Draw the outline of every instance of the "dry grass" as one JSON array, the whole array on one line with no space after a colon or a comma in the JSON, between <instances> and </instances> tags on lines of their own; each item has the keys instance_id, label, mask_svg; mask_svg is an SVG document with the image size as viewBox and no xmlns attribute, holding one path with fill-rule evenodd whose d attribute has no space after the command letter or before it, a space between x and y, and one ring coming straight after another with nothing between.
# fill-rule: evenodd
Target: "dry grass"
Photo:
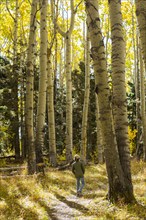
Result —
<instances>
[{"instance_id":1,"label":"dry grass","mask_svg":"<svg viewBox=\"0 0 146 220\"><path fill-rule=\"evenodd\" d=\"M47 172L45 176L37 175L29 177L13 177L2 179L0 181L0 220L47 220L51 219L58 220L104 220L108 219L121 220L142 220L146 219L146 163L140 162L132 161L132 173L135 197L139 203L138 205L126 205L122 204L114 205L110 204L105 198L107 191L107 186L108 188L106 173L104 165L91 165L86 168L86 176L85 174L86 185L83 198L76 198L75 193L75 180L70 170L62 171L58 171L50 168Z\"/></svg>"}]
</instances>

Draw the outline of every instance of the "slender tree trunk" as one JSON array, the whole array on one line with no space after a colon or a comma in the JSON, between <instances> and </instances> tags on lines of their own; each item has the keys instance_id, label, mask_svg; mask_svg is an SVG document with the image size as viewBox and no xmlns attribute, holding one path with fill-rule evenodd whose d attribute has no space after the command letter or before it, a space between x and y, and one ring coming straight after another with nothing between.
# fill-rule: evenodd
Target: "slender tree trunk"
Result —
<instances>
[{"instance_id":1,"label":"slender tree trunk","mask_svg":"<svg viewBox=\"0 0 146 220\"><path fill-rule=\"evenodd\" d=\"M146 71L146 0L135 0L136 6L136 14L138 23L138 27L140 34L140 40L142 51L142 52L145 68Z\"/></svg>"},{"instance_id":2,"label":"slender tree trunk","mask_svg":"<svg viewBox=\"0 0 146 220\"><path fill-rule=\"evenodd\" d=\"M110 16L111 28L112 50L112 77L113 93L112 100L113 114L115 127L115 131L118 148L119 156L125 180L127 187L129 187L129 193L130 191L132 195L133 194L133 190L131 178L130 158L129 145L128 131L127 110L126 90L125 73L125 53L126 55L125 47L125 43L123 35L122 25L121 4L119 0L109 0L109 6Z\"/></svg>"},{"instance_id":3,"label":"slender tree trunk","mask_svg":"<svg viewBox=\"0 0 146 220\"><path fill-rule=\"evenodd\" d=\"M90 19L88 25L90 35L91 43L91 55L92 53L94 71L96 75L97 82L96 87L96 93L98 94L99 108L99 112L101 120L101 126L103 137L103 141L105 144L105 150L104 148L105 155L106 165L109 182L109 189L108 196L111 201L116 201L120 198L127 202L132 202L134 199L133 193L125 181L123 171L120 162L117 146L114 130L113 120L111 107L109 99L110 99L110 94L108 85L107 66L106 68L105 50L102 35L100 28L100 21L98 9L98 0L85 0L86 11Z\"/></svg>"},{"instance_id":4,"label":"slender tree trunk","mask_svg":"<svg viewBox=\"0 0 146 220\"><path fill-rule=\"evenodd\" d=\"M71 69L71 35L73 31L74 25L75 14L76 12L74 9L74 0L70 0L71 12L71 17L70 26L68 27L66 32L62 31L58 25L57 24L57 23L55 18L56 26L59 32L65 39L65 45L66 47L65 56L66 66L65 64L66 78L66 158L67 162L71 162L72 160L72 153L73 137L72 118L72 88ZM54 12L54 5L53 1L51 1L53 10Z\"/></svg>"},{"instance_id":5,"label":"slender tree trunk","mask_svg":"<svg viewBox=\"0 0 146 220\"><path fill-rule=\"evenodd\" d=\"M49 126L49 149L50 161L51 165L55 166L57 165L56 154L56 140L55 127L55 123L54 106L54 88L53 84L54 80L52 69L51 62L51 54L49 54L50 52L48 54L48 80L47 97L48 114Z\"/></svg>"},{"instance_id":6,"label":"slender tree trunk","mask_svg":"<svg viewBox=\"0 0 146 220\"><path fill-rule=\"evenodd\" d=\"M141 128L141 119L140 102L140 72L139 65L140 61L139 56L140 56L139 49L139 38L137 35L136 38L137 47L136 54L136 63L135 80L135 88L136 104L136 127L137 131L136 140L136 156L138 161L140 159L139 150L140 152L140 147L141 131L142 133Z\"/></svg>"},{"instance_id":7,"label":"slender tree trunk","mask_svg":"<svg viewBox=\"0 0 146 220\"><path fill-rule=\"evenodd\" d=\"M143 147L144 158L145 160L146 148L146 110L145 103L146 105L145 94L146 89L145 86L145 81L144 68L142 56L142 52L140 49L140 85L141 89L140 87L141 97L141 108L142 124L142 138L141 142L143 143L140 143L141 147ZM142 150L141 148L140 150Z\"/></svg>"},{"instance_id":8,"label":"slender tree trunk","mask_svg":"<svg viewBox=\"0 0 146 220\"><path fill-rule=\"evenodd\" d=\"M37 116L36 135L36 154L37 170L38 172L43 171L42 162L43 164L42 148L43 150L44 144L45 121L46 109L46 99L47 79L47 48L48 44L47 27L47 13L48 1L46 0L41 0L41 6L40 4L41 9L40 22L40 68L39 87L38 103L37 110Z\"/></svg>"},{"instance_id":9,"label":"slender tree trunk","mask_svg":"<svg viewBox=\"0 0 146 220\"><path fill-rule=\"evenodd\" d=\"M88 113L89 103L90 85L90 45L88 29L87 30L86 36L85 49L85 85L84 102L83 110L82 125L81 142L81 157L85 164L86 164L86 159L87 141L87 131Z\"/></svg>"},{"instance_id":10,"label":"slender tree trunk","mask_svg":"<svg viewBox=\"0 0 146 220\"><path fill-rule=\"evenodd\" d=\"M146 72L146 0L137 0L135 1L136 5L136 13L138 24L138 26L140 34L140 42L142 50L142 54L144 62L145 70ZM144 161L146 161L146 146L144 146Z\"/></svg>"},{"instance_id":11,"label":"slender tree trunk","mask_svg":"<svg viewBox=\"0 0 146 220\"><path fill-rule=\"evenodd\" d=\"M33 96L34 90L34 59L35 43L36 29L36 22L37 4L38 0L33 0L32 3L31 7L30 24L30 29L28 46L27 57L27 70L26 89L26 133L28 149L28 173L30 174L34 174L36 170L36 159L35 154L34 135L34 117L33 119L34 102L33 98L35 97Z\"/></svg>"},{"instance_id":12,"label":"slender tree trunk","mask_svg":"<svg viewBox=\"0 0 146 220\"><path fill-rule=\"evenodd\" d=\"M96 144L97 144L96 150L97 148L98 162L99 164L103 164L104 162L104 147L102 135L101 126L99 111L98 100L97 94L95 98L96 100L96 118L97 134L97 140Z\"/></svg>"},{"instance_id":13,"label":"slender tree trunk","mask_svg":"<svg viewBox=\"0 0 146 220\"><path fill-rule=\"evenodd\" d=\"M69 32L66 36L66 154L67 162L70 162L72 159L72 138L73 134L72 121L72 87L71 70L71 37Z\"/></svg>"},{"instance_id":14,"label":"slender tree trunk","mask_svg":"<svg viewBox=\"0 0 146 220\"><path fill-rule=\"evenodd\" d=\"M21 151L22 157L23 159L26 158L25 149L24 151L25 147L24 143L25 137L25 131L24 127L25 129L24 120L24 110L25 112L24 108L25 110L24 105L25 96L24 93L25 95L25 90L24 88L25 82L23 74L23 60L25 60L24 58L24 54L22 53L22 49L20 49L20 53L22 54L20 57L20 73L22 76L21 75L20 86L20 90L19 88L20 92L20 135L21 139L20 137Z\"/></svg>"},{"instance_id":15,"label":"slender tree trunk","mask_svg":"<svg viewBox=\"0 0 146 220\"><path fill-rule=\"evenodd\" d=\"M18 38L18 17L19 9L18 0L16 0L15 3L15 9L14 26L14 36L13 53L13 74L14 74L12 91L13 99L13 104L12 102L14 113L15 111L15 115L12 121L12 129L14 134L13 141L13 145L15 152L15 156L16 160L20 158L20 154L19 137L19 121L18 108L19 104L18 95L18 82L19 78L17 69L18 67L18 50L17 46Z\"/></svg>"}]
</instances>

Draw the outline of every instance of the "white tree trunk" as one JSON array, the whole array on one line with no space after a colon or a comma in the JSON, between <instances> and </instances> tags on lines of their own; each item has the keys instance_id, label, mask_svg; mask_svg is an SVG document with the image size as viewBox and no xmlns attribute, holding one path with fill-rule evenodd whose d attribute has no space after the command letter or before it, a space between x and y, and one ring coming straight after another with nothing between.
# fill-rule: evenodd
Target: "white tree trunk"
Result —
<instances>
[{"instance_id":1,"label":"white tree trunk","mask_svg":"<svg viewBox=\"0 0 146 220\"><path fill-rule=\"evenodd\" d=\"M144 155L142 156L144 156L144 160L146 160L146 108L145 104L146 106L145 93L146 90L145 81L144 68L142 56L142 52L140 49L140 81L141 89L140 87L141 97L141 108L142 124L142 128L143 126L142 133L142 143L139 144L143 144Z\"/></svg>"},{"instance_id":2,"label":"white tree trunk","mask_svg":"<svg viewBox=\"0 0 146 220\"><path fill-rule=\"evenodd\" d=\"M74 27L74 23L75 15L76 12L74 8L74 0L70 0L71 15L70 24L68 28L67 26L67 30L65 33L57 24L57 23L56 19L53 19L56 24L58 31L65 39L65 44L66 48L65 55L66 66L65 64L66 70L65 69L66 74L66 158L67 162L71 162L72 160L72 153L73 137L72 118L72 87L71 72L72 68L71 63L71 35ZM52 11L54 11L54 4L53 0L51 1Z\"/></svg>"},{"instance_id":3,"label":"white tree trunk","mask_svg":"<svg viewBox=\"0 0 146 220\"><path fill-rule=\"evenodd\" d=\"M99 107L97 94L95 98L96 98L96 118L97 134L97 143L96 141L97 148L96 146L97 151L98 161L99 164L103 164L104 162L104 147L102 135L101 126L99 111Z\"/></svg>"},{"instance_id":4,"label":"white tree trunk","mask_svg":"<svg viewBox=\"0 0 146 220\"><path fill-rule=\"evenodd\" d=\"M90 85L90 43L88 29L87 30L86 36L85 49L85 85L84 102L83 110L82 125L81 142L81 157L85 164L86 164L86 159L87 141L87 131L88 113L89 103Z\"/></svg>"},{"instance_id":5,"label":"white tree trunk","mask_svg":"<svg viewBox=\"0 0 146 220\"><path fill-rule=\"evenodd\" d=\"M125 48L125 43L123 35L122 22L121 8L121 4L119 0L110 0L109 3L110 18L111 26L112 51L112 84L113 92L112 101L113 113L115 129L116 138L117 142L120 161L125 177L125 182L126 180L128 185L132 187L131 179L130 160L129 144L128 131L127 110L126 90L125 73L125 57L126 53Z\"/></svg>"},{"instance_id":6,"label":"white tree trunk","mask_svg":"<svg viewBox=\"0 0 146 220\"><path fill-rule=\"evenodd\" d=\"M145 72L146 70L146 0L135 0L136 6L136 12L138 24L138 26L140 34L140 39L142 51L143 58L145 67Z\"/></svg>"},{"instance_id":7,"label":"white tree trunk","mask_svg":"<svg viewBox=\"0 0 146 220\"><path fill-rule=\"evenodd\" d=\"M49 151L50 161L51 165L56 166L57 163L56 158L56 142L55 127L55 123L54 106L54 85L53 87L54 79L52 69L51 60L51 56L49 53L48 58L48 79L47 96L47 100L48 112L49 130Z\"/></svg>"},{"instance_id":8,"label":"white tree trunk","mask_svg":"<svg viewBox=\"0 0 146 220\"><path fill-rule=\"evenodd\" d=\"M71 71L71 39L70 34L67 34L66 37L66 154L67 162L70 162L72 159L72 139L73 134L72 121L72 88Z\"/></svg>"},{"instance_id":9,"label":"white tree trunk","mask_svg":"<svg viewBox=\"0 0 146 220\"><path fill-rule=\"evenodd\" d=\"M37 110L37 116L36 135L36 160L37 164L43 163L42 153L42 149L44 145L44 131L45 125L46 105L46 99L47 79L47 48L48 44L47 27L47 13L48 1L46 0L41 0L41 8L40 27L40 68L39 87L38 103ZM39 166L41 170L41 167L38 164L38 172L39 170L40 172L39 168Z\"/></svg>"},{"instance_id":10,"label":"white tree trunk","mask_svg":"<svg viewBox=\"0 0 146 220\"><path fill-rule=\"evenodd\" d=\"M35 46L34 41L35 43L36 29L36 22L37 4L38 0L33 0L31 7L30 26L29 40L28 44L27 59L27 64L26 62L27 67L27 71L26 88L26 132L28 148L28 173L31 174L35 173L36 169L36 159L35 154L34 135L34 120L33 115L34 107L33 103L34 103L34 78L34 56Z\"/></svg>"},{"instance_id":11,"label":"white tree trunk","mask_svg":"<svg viewBox=\"0 0 146 220\"><path fill-rule=\"evenodd\" d=\"M95 71L97 81L96 88L96 92L98 95L99 108L99 112L101 120L101 126L103 137L103 141L105 145L104 151L105 155L106 165L109 182L109 199L112 201L117 201L120 197L127 202L132 202L134 199L133 193L131 189L125 180L123 171L120 162L115 135L113 121L112 112L110 102L110 95L108 83L107 69L106 64L105 54L105 50L103 42L103 39L100 27L100 20L98 10L98 0L85 0L86 11L90 19L88 25L90 35L91 43L91 50L93 61L94 73Z\"/></svg>"},{"instance_id":12,"label":"white tree trunk","mask_svg":"<svg viewBox=\"0 0 146 220\"><path fill-rule=\"evenodd\" d=\"M136 5L136 13L138 22L138 26L140 34L140 40L142 52L143 59L144 61L145 71L146 73L146 0L137 0L135 1ZM144 147L144 161L146 161L146 144ZM143 118L144 121L142 122L144 123L145 119ZM142 125L146 126L144 124Z\"/></svg>"}]
</instances>

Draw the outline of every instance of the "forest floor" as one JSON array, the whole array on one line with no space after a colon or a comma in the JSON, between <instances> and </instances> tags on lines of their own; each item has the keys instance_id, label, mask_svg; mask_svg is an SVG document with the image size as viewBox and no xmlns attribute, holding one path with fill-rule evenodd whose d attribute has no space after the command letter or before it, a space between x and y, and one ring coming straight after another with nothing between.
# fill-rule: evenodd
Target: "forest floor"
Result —
<instances>
[{"instance_id":1,"label":"forest floor","mask_svg":"<svg viewBox=\"0 0 146 220\"><path fill-rule=\"evenodd\" d=\"M131 205L124 205L122 201L115 205L109 203L106 197L108 185L106 173L105 165L90 165L86 167L85 179L86 183L83 193L83 197L80 198L76 197L76 185L75 179L70 169L62 171L48 167L44 175L37 175L29 176L25 175L26 171L22 170L20 175L6 176L0 176L0 220L111 220L146 220L146 163L140 162L132 161L132 176L135 196L139 204Z\"/></svg>"}]
</instances>

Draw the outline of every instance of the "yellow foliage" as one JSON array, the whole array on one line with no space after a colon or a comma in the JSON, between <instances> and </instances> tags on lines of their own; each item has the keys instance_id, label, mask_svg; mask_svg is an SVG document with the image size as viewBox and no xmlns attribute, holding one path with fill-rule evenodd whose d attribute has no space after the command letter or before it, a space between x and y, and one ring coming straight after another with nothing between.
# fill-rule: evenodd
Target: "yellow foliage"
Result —
<instances>
[{"instance_id":1,"label":"yellow foliage","mask_svg":"<svg viewBox=\"0 0 146 220\"><path fill-rule=\"evenodd\" d=\"M136 129L132 130L128 125L128 134L130 145L130 153L133 154L134 150L135 152L136 146L135 139L137 134L137 130Z\"/></svg>"}]
</instances>

